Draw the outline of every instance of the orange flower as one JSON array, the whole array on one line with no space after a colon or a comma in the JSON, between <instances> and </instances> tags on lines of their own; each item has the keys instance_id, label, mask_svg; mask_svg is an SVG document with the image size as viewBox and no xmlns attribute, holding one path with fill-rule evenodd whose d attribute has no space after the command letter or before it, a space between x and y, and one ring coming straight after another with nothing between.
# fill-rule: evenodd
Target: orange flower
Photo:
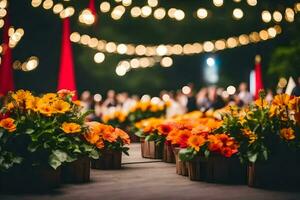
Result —
<instances>
[{"instance_id":1,"label":"orange flower","mask_svg":"<svg viewBox=\"0 0 300 200\"><path fill-rule=\"evenodd\" d=\"M171 125L167 124L160 124L162 125L158 125L157 129L160 135L165 135L165 136L169 134L170 133L172 129Z\"/></svg>"},{"instance_id":2,"label":"orange flower","mask_svg":"<svg viewBox=\"0 0 300 200\"><path fill-rule=\"evenodd\" d=\"M108 125L107 125L104 130L102 136L103 140L107 141L113 143L111 142L116 142L118 137L118 136L115 132L113 127Z\"/></svg>"},{"instance_id":3,"label":"orange flower","mask_svg":"<svg viewBox=\"0 0 300 200\"><path fill-rule=\"evenodd\" d=\"M96 142L96 147L99 149L103 149L105 146L104 141L101 139Z\"/></svg>"},{"instance_id":4,"label":"orange flower","mask_svg":"<svg viewBox=\"0 0 300 200\"><path fill-rule=\"evenodd\" d=\"M191 136L191 132L188 130L180 130L177 136L176 141L179 146L179 147L184 148L186 148L188 145L188 140L190 137Z\"/></svg>"},{"instance_id":5,"label":"orange flower","mask_svg":"<svg viewBox=\"0 0 300 200\"><path fill-rule=\"evenodd\" d=\"M82 107L82 102L80 100L71 101L74 102L72 103L79 107Z\"/></svg>"},{"instance_id":6,"label":"orange flower","mask_svg":"<svg viewBox=\"0 0 300 200\"><path fill-rule=\"evenodd\" d=\"M53 108L56 113L64 114L64 113L69 111L70 109L70 105L69 103L62 100L57 100L59 101L55 101L52 106Z\"/></svg>"},{"instance_id":7,"label":"orange flower","mask_svg":"<svg viewBox=\"0 0 300 200\"><path fill-rule=\"evenodd\" d=\"M16 125L14 124L15 120L11 118L4 118L6 119L2 119L0 122L0 127L4 128L5 129L9 132L14 132L16 129Z\"/></svg>"},{"instance_id":8,"label":"orange flower","mask_svg":"<svg viewBox=\"0 0 300 200\"><path fill-rule=\"evenodd\" d=\"M63 90L59 90L57 93L60 98L64 99L69 96L71 97L75 96L75 91L71 91L66 89L61 89Z\"/></svg>"},{"instance_id":9,"label":"orange flower","mask_svg":"<svg viewBox=\"0 0 300 200\"><path fill-rule=\"evenodd\" d=\"M115 128L115 132L118 136L119 137L120 137L125 144L130 144L130 138L128 134L124 131L118 128Z\"/></svg>"},{"instance_id":10,"label":"orange flower","mask_svg":"<svg viewBox=\"0 0 300 200\"><path fill-rule=\"evenodd\" d=\"M200 149L200 147L204 145L206 141L204 137L203 136L193 135L188 139L188 145L193 148L198 152Z\"/></svg>"},{"instance_id":11,"label":"orange flower","mask_svg":"<svg viewBox=\"0 0 300 200\"><path fill-rule=\"evenodd\" d=\"M280 136L285 139L287 140L291 140L295 139L295 137L294 130L291 128L284 128L280 130Z\"/></svg>"},{"instance_id":12,"label":"orange flower","mask_svg":"<svg viewBox=\"0 0 300 200\"><path fill-rule=\"evenodd\" d=\"M99 133L98 135L97 132L86 132L88 133L84 134L85 139L91 144L95 144L99 141L100 137Z\"/></svg>"},{"instance_id":13,"label":"orange flower","mask_svg":"<svg viewBox=\"0 0 300 200\"><path fill-rule=\"evenodd\" d=\"M221 154L225 156L226 157L230 157L234 154L237 153L237 149L233 149L229 147L225 147L221 149Z\"/></svg>"},{"instance_id":14,"label":"orange flower","mask_svg":"<svg viewBox=\"0 0 300 200\"><path fill-rule=\"evenodd\" d=\"M81 126L79 124L75 123L70 123L64 122L61 127L62 130L66 133L77 133L81 131Z\"/></svg>"},{"instance_id":15,"label":"orange flower","mask_svg":"<svg viewBox=\"0 0 300 200\"><path fill-rule=\"evenodd\" d=\"M215 135L209 135L208 138L209 143L208 145L208 149L213 152L218 151L222 148L223 144L221 140Z\"/></svg>"}]
</instances>

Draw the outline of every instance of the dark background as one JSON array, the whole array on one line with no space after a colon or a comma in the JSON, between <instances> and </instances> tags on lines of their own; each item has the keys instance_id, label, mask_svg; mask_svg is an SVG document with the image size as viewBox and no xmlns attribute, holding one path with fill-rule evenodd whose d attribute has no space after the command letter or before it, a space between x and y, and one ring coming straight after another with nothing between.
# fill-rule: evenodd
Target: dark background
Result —
<instances>
[{"instance_id":1,"label":"dark background","mask_svg":"<svg viewBox=\"0 0 300 200\"><path fill-rule=\"evenodd\" d=\"M278 76L271 76L267 73L271 57L275 48L284 45L289 45L298 37L299 23L299 14L297 14L295 23L287 23L284 19L281 25L283 29L282 34L273 40L227 50L210 54L203 54L191 56L174 56L174 65L170 68L164 68L157 66L152 68L132 70L121 78L115 74L115 67L122 58L131 58L124 56L119 56L115 54L107 54L104 62L98 65L94 62L93 57L96 51L77 44L73 44L77 87L80 92L87 89L96 92L103 93L111 88L120 91L126 91L137 94L147 93L156 94L163 89L170 90L175 90L190 82L194 82L197 88L205 86L202 76L202 67L206 58L212 55L218 60L220 76L219 86L236 85L242 81L248 81L250 72L254 66L254 58L256 54L261 54L263 59L264 84L269 88L275 88ZM201 42L208 40L213 40L248 33L273 26L274 23L263 23L261 19L261 12L266 9L283 11L286 6L292 7L296 1L287 0L283 1L266 0L258 1L258 5L254 7L248 6L246 2L237 3L227 0L221 8L214 7L212 1L184 0L160 1L162 6L166 8L176 7L184 10L186 14L184 21L175 21L168 18L159 21L152 17L146 18L132 18L128 9L123 17L117 21L112 20L109 14L101 14L99 8L100 0L96 0L96 6L99 16L98 23L91 28L78 24L78 15L81 10L88 6L88 0L62 2L66 5L74 5L76 14L71 18L72 25L71 30L82 34L86 33L92 36L121 43L138 43L147 44ZM61 19L50 10L45 10L41 7L33 8L30 0L10 0L9 12L13 26L17 28L22 27L25 31L25 35L13 51L14 60L18 59L23 61L30 56L34 55L38 57L40 61L38 68L29 72L15 71L15 77L16 87L28 89L40 92L55 91L57 86L58 71L60 55L61 31ZM212 16L202 21L198 20L192 16L199 7L204 7L212 11ZM245 16L239 21L232 19L232 10L237 7L242 8ZM133 5L146 5L146 0L133 1ZM115 4L113 0L109 0L110 4Z\"/></svg>"}]
</instances>

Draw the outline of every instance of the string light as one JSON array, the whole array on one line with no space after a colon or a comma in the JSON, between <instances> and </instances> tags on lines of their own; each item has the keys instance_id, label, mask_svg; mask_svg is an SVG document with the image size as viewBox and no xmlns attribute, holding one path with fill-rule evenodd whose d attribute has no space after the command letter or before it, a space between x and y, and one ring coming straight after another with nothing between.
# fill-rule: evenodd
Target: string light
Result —
<instances>
[{"instance_id":1,"label":"string light","mask_svg":"<svg viewBox=\"0 0 300 200\"><path fill-rule=\"evenodd\" d=\"M221 7L223 4L224 3L223 0L213 0L213 4L217 7Z\"/></svg>"},{"instance_id":2,"label":"string light","mask_svg":"<svg viewBox=\"0 0 300 200\"><path fill-rule=\"evenodd\" d=\"M101 52L99 52L95 54L94 57L94 61L97 63L102 63L105 59L105 55Z\"/></svg>"},{"instance_id":3,"label":"string light","mask_svg":"<svg viewBox=\"0 0 300 200\"><path fill-rule=\"evenodd\" d=\"M32 56L30 57L29 57L26 61L22 63L21 61L17 60L13 62L13 68L16 70L21 70L27 72L27 71L31 71L37 68L39 64L39 60L36 56Z\"/></svg>"},{"instance_id":4,"label":"string light","mask_svg":"<svg viewBox=\"0 0 300 200\"><path fill-rule=\"evenodd\" d=\"M109 2L105 1L101 3L100 6L100 11L104 13L106 13L110 11L111 6Z\"/></svg>"},{"instance_id":5,"label":"string light","mask_svg":"<svg viewBox=\"0 0 300 200\"><path fill-rule=\"evenodd\" d=\"M208 13L206 9L204 8L199 8L197 11L197 16L199 19L203 19L207 17L208 15Z\"/></svg>"},{"instance_id":6,"label":"string light","mask_svg":"<svg viewBox=\"0 0 300 200\"><path fill-rule=\"evenodd\" d=\"M95 20L95 17L90 9L84 9L80 14L78 20L79 18L79 22L87 25L91 25L94 24Z\"/></svg>"},{"instance_id":7,"label":"string light","mask_svg":"<svg viewBox=\"0 0 300 200\"><path fill-rule=\"evenodd\" d=\"M16 31L13 27L10 27L8 32L9 38L9 46L10 48L14 48L18 43L20 41L24 34L24 30L22 28L18 28Z\"/></svg>"},{"instance_id":8,"label":"string light","mask_svg":"<svg viewBox=\"0 0 300 200\"><path fill-rule=\"evenodd\" d=\"M239 8L237 8L233 10L233 17L236 19L241 19L242 18L244 14L242 10Z\"/></svg>"},{"instance_id":9,"label":"string light","mask_svg":"<svg viewBox=\"0 0 300 200\"><path fill-rule=\"evenodd\" d=\"M195 43L189 43L181 45L179 44L168 44L152 45L148 46L143 44L119 44L111 41L99 40L97 38L98 44L92 48L102 52L121 54L143 56L143 55L150 56L157 56L188 55L197 54L205 52L210 52L219 51L246 45L274 38L281 33L281 29L279 25L272 27L277 32L274 35L274 31L268 32L268 29L263 29L263 32L259 35L260 31L247 34L242 34L234 37L230 37L226 39L219 39L210 41L206 41L202 43L197 42ZM70 39L72 42L82 44L89 47L90 40L95 40L96 39L84 34L80 35L77 31L71 34Z\"/></svg>"}]
</instances>

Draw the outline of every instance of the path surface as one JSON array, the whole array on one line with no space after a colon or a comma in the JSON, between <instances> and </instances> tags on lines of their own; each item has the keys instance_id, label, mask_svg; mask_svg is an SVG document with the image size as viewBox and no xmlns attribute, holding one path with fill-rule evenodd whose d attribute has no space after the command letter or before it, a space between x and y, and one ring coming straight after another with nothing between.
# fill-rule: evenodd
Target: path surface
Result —
<instances>
[{"instance_id":1,"label":"path surface","mask_svg":"<svg viewBox=\"0 0 300 200\"><path fill-rule=\"evenodd\" d=\"M123 157L123 163L132 163L124 165L122 170L106 171L92 170L91 175L92 180L89 184L75 185L64 185L59 190L52 194L40 195L21 195L17 196L11 195L0 195L0 200L46 200L50 199L65 200L118 200L120 199L133 200L137 199L148 200L164 199L169 200L189 200L193 199L202 200L257 200L300 200L300 188L298 193L278 192L250 188L246 186L230 186L204 183L202 182L192 182L186 177L176 175L174 164L169 164L161 162L155 162L149 163L150 160L141 158L140 153L140 144L132 144L130 152L130 157Z\"/></svg>"}]
</instances>

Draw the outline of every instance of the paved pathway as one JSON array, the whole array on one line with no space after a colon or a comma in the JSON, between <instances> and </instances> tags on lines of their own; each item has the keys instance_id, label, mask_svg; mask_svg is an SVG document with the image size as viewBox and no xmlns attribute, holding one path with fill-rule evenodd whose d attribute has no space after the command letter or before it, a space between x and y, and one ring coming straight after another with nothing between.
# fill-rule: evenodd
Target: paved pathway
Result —
<instances>
[{"instance_id":1,"label":"paved pathway","mask_svg":"<svg viewBox=\"0 0 300 200\"><path fill-rule=\"evenodd\" d=\"M123 170L107 171L92 170L91 175L92 179L91 183L79 185L64 185L59 190L52 194L40 195L22 195L16 196L12 195L0 196L0 200L46 200L50 199L65 200L117 200L121 199L132 200L138 199L145 200L167 199L176 200L190 200L194 199L201 200L245 200L249 199L254 200L300 200L300 191L294 193L270 191L250 188L246 186L234 186L211 184L200 182L192 182L186 177L176 175L174 165L156 161L149 164L150 160L141 158L139 144L134 144L131 146L130 157L123 157L123 163L132 163L130 164L124 164Z\"/></svg>"}]
</instances>

